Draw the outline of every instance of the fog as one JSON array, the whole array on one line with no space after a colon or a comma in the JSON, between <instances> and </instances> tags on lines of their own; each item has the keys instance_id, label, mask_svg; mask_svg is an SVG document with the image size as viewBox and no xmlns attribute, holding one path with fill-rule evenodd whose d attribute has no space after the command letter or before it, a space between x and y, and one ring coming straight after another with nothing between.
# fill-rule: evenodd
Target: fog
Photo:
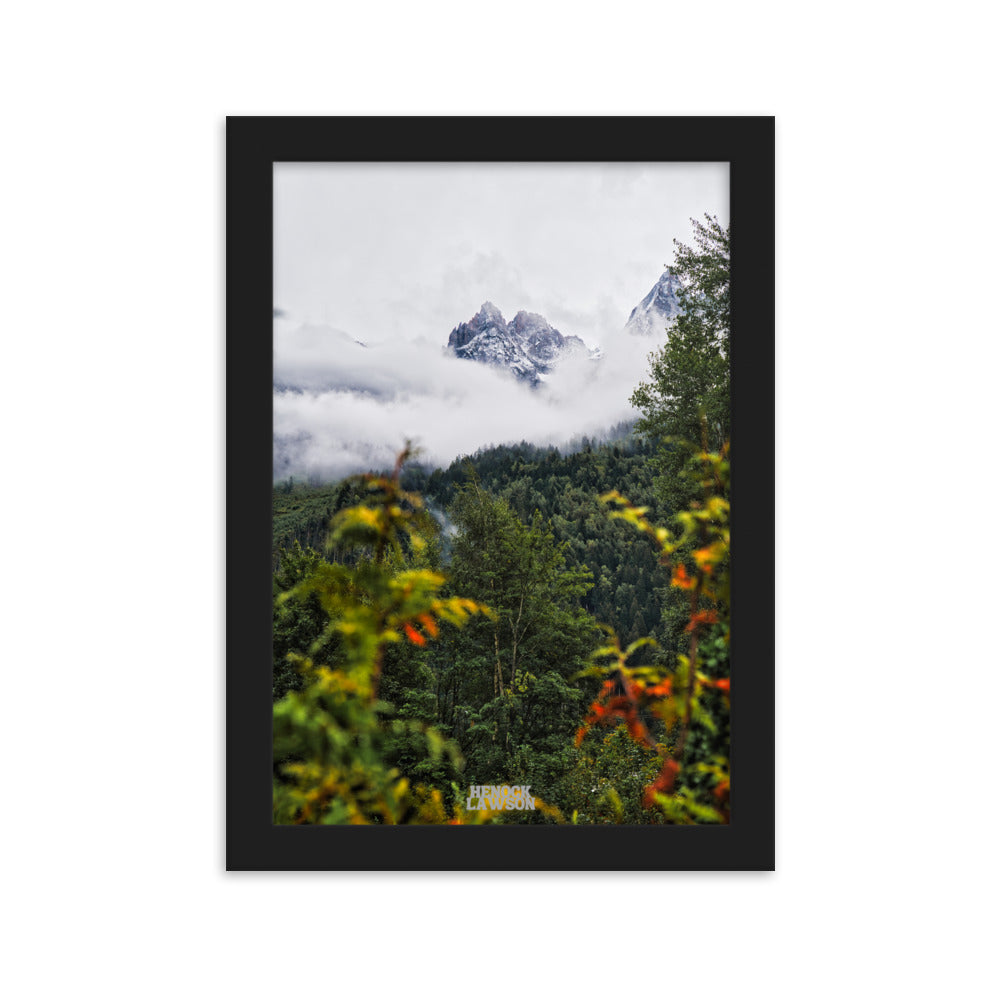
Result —
<instances>
[{"instance_id":1,"label":"fog","mask_svg":"<svg viewBox=\"0 0 1000 1000\"><path fill-rule=\"evenodd\" d=\"M647 370L647 356L658 342L622 333L628 315L673 259L673 238L690 243L690 217L711 213L728 223L728 164L278 164L275 168L275 306L283 310L274 327L274 406L275 474L336 478L356 471L387 466L408 438L422 447L424 461L440 465L488 445L524 440L558 444L583 434L594 435L635 414L627 399ZM486 299L497 305L509 322L520 308L541 314L565 336L575 335L604 353L598 361L580 357L564 360L535 391L504 372L445 353L449 331L475 314Z\"/></svg>"},{"instance_id":2,"label":"fog","mask_svg":"<svg viewBox=\"0 0 1000 1000\"><path fill-rule=\"evenodd\" d=\"M485 445L521 441L559 444L581 434L595 435L634 415L627 398L646 371L646 355L655 341L627 336L608 338L599 361L577 356L560 363L542 385L533 390L504 371L445 354L441 344L420 340L362 347L335 329L309 326L275 331L275 379L278 384L297 388L274 391L275 476L316 475L331 479L367 468L388 466L408 438L421 447L425 461L444 466L458 455L471 453Z\"/></svg>"}]
</instances>

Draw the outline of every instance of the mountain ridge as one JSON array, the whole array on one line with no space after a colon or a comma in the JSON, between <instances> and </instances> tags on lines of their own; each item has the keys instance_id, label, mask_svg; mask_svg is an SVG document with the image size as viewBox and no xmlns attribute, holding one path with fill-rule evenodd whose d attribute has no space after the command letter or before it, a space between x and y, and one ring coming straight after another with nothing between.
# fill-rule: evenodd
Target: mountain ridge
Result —
<instances>
[{"instance_id":1,"label":"mountain ridge","mask_svg":"<svg viewBox=\"0 0 1000 1000\"><path fill-rule=\"evenodd\" d=\"M459 358L510 370L516 378L536 388L551 371L554 364L565 355L588 351L580 337L563 335L539 314L520 309L508 324L501 312L491 301L486 301L469 321L461 323L452 330L448 338L447 350Z\"/></svg>"},{"instance_id":2,"label":"mountain ridge","mask_svg":"<svg viewBox=\"0 0 1000 1000\"><path fill-rule=\"evenodd\" d=\"M579 336L564 336L539 314L520 310L508 324L499 308L487 299L470 320L457 325L450 333L446 350L459 358L475 361L497 368L509 370L519 380L536 389L562 359L586 352L591 360L600 360L605 354L601 346L589 350ZM622 330L627 335L648 338L663 334L682 311L678 294L682 288L680 279L668 268L648 292L632 310Z\"/></svg>"},{"instance_id":3,"label":"mountain ridge","mask_svg":"<svg viewBox=\"0 0 1000 1000\"><path fill-rule=\"evenodd\" d=\"M633 309L624 327L624 331L632 335L645 337L662 333L682 311L678 295L682 288L681 280L668 268L648 293Z\"/></svg>"}]
</instances>

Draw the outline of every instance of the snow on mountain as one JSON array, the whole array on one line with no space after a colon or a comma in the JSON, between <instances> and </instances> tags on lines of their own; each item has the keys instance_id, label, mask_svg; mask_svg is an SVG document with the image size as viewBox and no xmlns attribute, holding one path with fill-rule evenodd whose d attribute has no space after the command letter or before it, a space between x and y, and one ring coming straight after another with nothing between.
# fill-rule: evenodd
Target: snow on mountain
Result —
<instances>
[{"instance_id":1,"label":"snow on mountain","mask_svg":"<svg viewBox=\"0 0 1000 1000\"><path fill-rule=\"evenodd\" d=\"M641 336L662 335L665 330L682 310L677 295L681 288L681 281L667 269L661 276L651 290L632 311L624 329L628 334Z\"/></svg>"},{"instance_id":2,"label":"snow on mountain","mask_svg":"<svg viewBox=\"0 0 1000 1000\"><path fill-rule=\"evenodd\" d=\"M580 337L563 335L538 314L520 310L508 325L499 309L490 302L485 302L472 319L455 327L449 336L448 348L456 357L481 363L511 371L518 379L534 387L540 384L558 362L564 358L588 354L588 349Z\"/></svg>"},{"instance_id":3,"label":"snow on mountain","mask_svg":"<svg viewBox=\"0 0 1000 1000\"><path fill-rule=\"evenodd\" d=\"M496 305L487 301L469 321L454 327L444 347L438 334L383 338L358 330L361 339L336 327L304 321L278 308L274 314L273 417L275 478L306 474L335 479L361 469L389 467L408 438L424 449L424 461L441 466L486 444L525 440L541 444L562 442L574 435L599 433L601 429L636 417L629 394L648 374L648 355L664 343L679 311L679 280L666 271L632 311L623 327L611 317L601 336L601 346L589 350L581 337L564 335L539 314L521 310L508 322Z\"/></svg>"}]
</instances>

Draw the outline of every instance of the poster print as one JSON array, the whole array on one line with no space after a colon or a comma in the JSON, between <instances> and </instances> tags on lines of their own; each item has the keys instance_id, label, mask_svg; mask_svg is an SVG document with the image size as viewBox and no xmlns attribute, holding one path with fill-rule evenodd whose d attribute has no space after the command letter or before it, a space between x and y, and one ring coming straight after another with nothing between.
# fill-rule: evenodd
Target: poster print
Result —
<instances>
[{"instance_id":1,"label":"poster print","mask_svg":"<svg viewBox=\"0 0 1000 1000\"><path fill-rule=\"evenodd\" d=\"M303 828L373 828L364 851L403 826L447 852L445 837L508 837L542 827L669 837L675 827L731 832L739 799L732 753L733 532L732 467L740 415L733 403L733 159L395 160L347 145L361 159L275 156L271 161L270 702L270 830L280 838ZM365 122L291 119L328 138ZM439 135L457 134L455 120L433 123ZM580 133L580 121L560 124L567 137Z\"/></svg>"}]
</instances>

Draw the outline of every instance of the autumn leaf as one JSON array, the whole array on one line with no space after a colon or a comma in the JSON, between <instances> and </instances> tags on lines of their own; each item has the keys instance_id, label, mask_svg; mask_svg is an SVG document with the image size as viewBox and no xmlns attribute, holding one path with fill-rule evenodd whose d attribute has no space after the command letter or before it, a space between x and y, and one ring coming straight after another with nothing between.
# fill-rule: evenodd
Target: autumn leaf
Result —
<instances>
[{"instance_id":1,"label":"autumn leaf","mask_svg":"<svg viewBox=\"0 0 1000 1000\"><path fill-rule=\"evenodd\" d=\"M645 789L643 797L643 803L648 808L654 804L656 793L669 793L680 770L679 765L675 760L669 759L664 762L662 770L654 782Z\"/></svg>"},{"instance_id":2,"label":"autumn leaf","mask_svg":"<svg viewBox=\"0 0 1000 1000\"><path fill-rule=\"evenodd\" d=\"M660 683L646 689L646 695L654 697L666 697L672 695L672 679L668 678Z\"/></svg>"},{"instance_id":3,"label":"autumn leaf","mask_svg":"<svg viewBox=\"0 0 1000 1000\"><path fill-rule=\"evenodd\" d=\"M694 613L685 627L685 632L692 632L699 624L713 624L718 622L718 615L714 608L706 610L699 610Z\"/></svg>"},{"instance_id":4,"label":"autumn leaf","mask_svg":"<svg viewBox=\"0 0 1000 1000\"><path fill-rule=\"evenodd\" d=\"M404 630L407 637L414 645L423 646L426 644L426 639L415 629L407 622L404 626Z\"/></svg>"},{"instance_id":5,"label":"autumn leaf","mask_svg":"<svg viewBox=\"0 0 1000 1000\"><path fill-rule=\"evenodd\" d=\"M436 638L439 632L438 626L431 615L427 614L423 614L419 616L419 620L428 634L431 638Z\"/></svg>"},{"instance_id":6,"label":"autumn leaf","mask_svg":"<svg viewBox=\"0 0 1000 1000\"><path fill-rule=\"evenodd\" d=\"M703 548L693 552L692 555L696 563L703 572L710 572L715 559L712 550L708 548Z\"/></svg>"}]
</instances>

